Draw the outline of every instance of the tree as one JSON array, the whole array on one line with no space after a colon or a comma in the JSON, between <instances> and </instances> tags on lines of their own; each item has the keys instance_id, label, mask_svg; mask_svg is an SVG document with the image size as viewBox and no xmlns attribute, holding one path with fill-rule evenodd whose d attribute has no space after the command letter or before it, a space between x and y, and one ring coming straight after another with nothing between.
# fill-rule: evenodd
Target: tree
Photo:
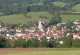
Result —
<instances>
[{"instance_id":1,"label":"tree","mask_svg":"<svg viewBox=\"0 0 80 55\"><path fill-rule=\"evenodd\" d=\"M16 45L15 43L16 47L18 47L25 48L26 46L26 41L23 39L20 39L16 40Z\"/></svg>"},{"instance_id":2,"label":"tree","mask_svg":"<svg viewBox=\"0 0 80 55\"><path fill-rule=\"evenodd\" d=\"M49 25L54 25L58 23L61 23L62 22L62 18L60 16L56 16L52 18L51 18L49 22Z\"/></svg>"},{"instance_id":3,"label":"tree","mask_svg":"<svg viewBox=\"0 0 80 55\"><path fill-rule=\"evenodd\" d=\"M56 39L55 41L54 37L51 37L48 43L48 47L50 48L57 47L56 43Z\"/></svg>"},{"instance_id":4,"label":"tree","mask_svg":"<svg viewBox=\"0 0 80 55\"><path fill-rule=\"evenodd\" d=\"M68 20L66 23L67 28L71 29L72 31L72 28L73 24L74 26L73 21Z\"/></svg>"},{"instance_id":5,"label":"tree","mask_svg":"<svg viewBox=\"0 0 80 55\"><path fill-rule=\"evenodd\" d=\"M28 41L27 39L26 46L28 48L34 47L32 45L32 40L30 38Z\"/></svg>"},{"instance_id":6,"label":"tree","mask_svg":"<svg viewBox=\"0 0 80 55\"><path fill-rule=\"evenodd\" d=\"M12 40L4 38L3 36L0 36L0 48L10 48L14 47L14 42ZM13 43L13 44L12 45L12 43Z\"/></svg>"},{"instance_id":7,"label":"tree","mask_svg":"<svg viewBox=\"0 0 80 55\"><path fill-rule=\"evenodd\" d=\"M6 39L1 37L0 40L0 48L6 48L7 47L6 44Z\"/></svg>"},{"instance_id":8,"label":"tree","mask_svg":"<svg viewBox=\"0 0 80 55\"><path fill-rule=\"evenodd\" d=\"M48 47L48 42L46 38L47 37L43 37L41 40L41 47Z\"/></svg>"},{"instance_id":9,"label":"tree","mask_svg":"<svg viewBox=\"0 0 80 55\"><path fill-rule=\"evenodd\" d=\"M32 44L31 42L33 48L34 46L35 48L39 47L39 41L37 37L33 37L35 38L32 38Z\"/></svg>"}]
</instances>

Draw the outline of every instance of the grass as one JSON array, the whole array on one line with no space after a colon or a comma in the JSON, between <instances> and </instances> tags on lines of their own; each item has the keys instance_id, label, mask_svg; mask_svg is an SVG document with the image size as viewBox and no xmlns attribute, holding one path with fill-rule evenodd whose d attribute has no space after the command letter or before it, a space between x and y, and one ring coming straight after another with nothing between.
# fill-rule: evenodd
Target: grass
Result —
<instances>
[{"instance_id":1,"label":"grass","mask_svg":"<svg viewBox=\"0 0 80 55\"><path fill-rule=\"evenodd\" d=\"M80 55L80 49L70 48L71 49L68 48L63 49L65 48L54 49L56 48L52 49L54 48L51 49L47 48L42 48L34 49L36 48L32 49L31 48L29 49L1 49L0 52L1 55Z\"/></svg>"},{"instance_id":2,"label":"grass","mask_svg":"<svg viewBox=\"0 0 80 55\"><path fill-rule=\"evenodd\" d=\"M80 15L63 15L61 16L63 21L65 22L70 21L74 21L78 19L80 20Z\"/></svg>"},{"instance_id":3,"label":"grass","mask_svg":"<svg viewBox=\"0 0 80 55\"><path fill-rule=\"evenodd\" d=\"M80 12L80 4L75 5L72 9L74 10L72 11Z\"/></svg>"},{"instance_id":4,"label":"grass","mask_svg":"<svg viewBox=\"0 0 80 55\"><path fill-rule=\"evenodd\" d=\"M25 24L30 21L34 21L34 22L40 19L40 16L44 16L45 18L45 16L49 18L51 18L53 16L47 12L31 12L27 14L26 13L27 17L24 16L24 14L17 14L5 16L1 16L0 18L0 22L1 21L5 23L10 23L15 24L20 23ZM32 17L29 17L30 16Z\"/></svg>"},{"instance_id":5,"label":"grass","mask_svg":"<svg viewBox=\"0 0 80 55\"><path fill-rule=\"evenodd\" d=\"M5 22L3 23L16 24L28 24L30 22L28 21L34 22L38 21L40 18L40 16L45 17L49 18L48 19L48 20L54 16L54 15L47 12L31 12L27 14L26 13L27 17L24 16L24 14L16 14L12 15L0 16L0 21ZM72 20L73 21L77 19L80 19L80 15L61 15L63 21L65 22L69 20ZM30 16L30 17L29 18L29 16Z\"/></svg>"}]
</instances>

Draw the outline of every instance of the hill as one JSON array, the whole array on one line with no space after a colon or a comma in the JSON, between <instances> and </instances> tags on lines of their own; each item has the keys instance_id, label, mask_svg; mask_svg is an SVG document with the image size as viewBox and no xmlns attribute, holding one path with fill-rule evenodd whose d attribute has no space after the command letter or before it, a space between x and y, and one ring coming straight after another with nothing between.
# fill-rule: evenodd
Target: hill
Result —
<instances>
[{"instance_id":1,"label":"hill","mask_svg":"<svg viewBox=\"0 0 80 55\"><path fill-rule=\"evenodd\" d=\"M27 14L18 14L10 15L2 16L0 17L0 21L1 21L5 23L14 24L20 24L18 23L26 24L32 22L37 22L40 18L40 16L43 17L51 18L53 16L47 12L31 12Z\"/></svg>"},{"instance_id":2,"label":"hill","mask_svg":"<svg viewBox=\"0 0 80 55\"><path fill-rule=\"evenodd\" d=\"M13 24L22 24L20 23L25 24L29 23L27 24L31 23L34 23L41 19L42 17L42 19L46 17L48 20L53 17L54 17L54 15L47 12L31 12L27 14L14 14L12 15L0 16L0 21L4 22L6 25L6 23ZM66 15L61 14L62 20L66 22L66 21L70 20L75 21L76 19L80 19L80 15L68 15L64 14Z\"/></svg>"}]
</instances>

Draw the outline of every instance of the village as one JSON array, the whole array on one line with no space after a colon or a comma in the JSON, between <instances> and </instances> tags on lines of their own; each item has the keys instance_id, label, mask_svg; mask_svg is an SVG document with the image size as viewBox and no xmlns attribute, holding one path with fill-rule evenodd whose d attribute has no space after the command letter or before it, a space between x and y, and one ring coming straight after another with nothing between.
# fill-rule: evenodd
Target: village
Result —
<instances>
[{"instance_id":1,"label":"village","mask_svg":"<svg viewBox=\"0 0 80 55\"><path fill-rule=\"evenodd\" d=\"M77 20L72 23L75 25L73 25L71 29L72 29L71 31L68 27L67 29L66 23L59 23L55 25L52 25L47 27L46 28L44 24L46 23L41 20L39 20L38 23L39 24L35 27L36 26L28 28L27 27L23 29L21 28L10 28L7 26L8 27L0 25L0 37L3 37L7 39L15 39L16 40L20 38L27 40L35 37L39 39L37 40L39 40L44 37L45 37L49 40L51 38L57 39L70 36L73 38L71 39L80 39L80 20ZM74 30L76 31L73 31Z\"/></svg>"}]
</instances>

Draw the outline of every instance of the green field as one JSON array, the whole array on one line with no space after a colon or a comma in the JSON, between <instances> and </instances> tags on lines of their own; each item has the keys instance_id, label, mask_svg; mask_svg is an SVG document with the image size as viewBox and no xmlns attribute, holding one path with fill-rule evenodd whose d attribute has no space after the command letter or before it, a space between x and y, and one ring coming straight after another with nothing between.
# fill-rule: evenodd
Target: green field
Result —
<instances>
[{"instance_id":1,"label":"green field","mask_svg":"<svg viewBox=\"0 0 80 55\"><path fill-rule=\"evenodd\" d=\"M79 19L80 21L80 15L63 15L61 16L63 21L65 22L70 21L74 21Z\"/></svg>"},{"instance_id":2,"label":"green field","mask_svg":"<svg viewBox=\"0 0 80 55\"><path fill-rule=\"evenodd\" d=\"M80 12L80 4L75 5L72 9L74 10L72 11Z\"/></svg>"},{"instance_id":3,"label":"green field","mask_svg":"<svg viewBox=\"0 0 80 55\"><path fill-rule=\"evenodd\" d=\"M31 12L27 14L25 14L27 16L24 16L24 14L17 14L12 15L0 16L0 21L4 22L4 23L17 24L19 23L26 24L30 21L34 22L40 19L40 16L45 17L51 18L53 16L47 12Z\"/></svg>"},{"instance_id":4,"label":"green field","mask_svg":"<svg viewBox=\"0 0 80 55\"><path fill-rule=\"evenodd\" d=\"M0 49L0 55L80 55L80 49L74 49L76 48L71 49L73 48L67 49L68 48L64 49L62 48L56 49L52 49L54 48L50 49L49 48L45 49L47 48L43 49L45 48L40 49L42 48L34 49L36 48L33 49L29 48L31 49L27 48L29 49Z\"/></svg>"},{"instance_id":5,"label":"green field","mask_svg":"<svg viewBox=\"0 0 80 55\"><path fill-rule=\"evenodd\" d=\"M38 21L40 18L40 16L44 17L48 17L46 18L49 19L53 17L54 17L54 15L47 12L31 12L25 15L28 16L26 17L25 18L24 14L16 14L12 15L0 16L0 21L5 22L3 23L16 24L22 24L20 23L25 24L29 23L29 21L34 22ZM80 15L61 15L61 16L63 20L64 21L73 20L80 19Z\"/></svg>"}]
</instances>

